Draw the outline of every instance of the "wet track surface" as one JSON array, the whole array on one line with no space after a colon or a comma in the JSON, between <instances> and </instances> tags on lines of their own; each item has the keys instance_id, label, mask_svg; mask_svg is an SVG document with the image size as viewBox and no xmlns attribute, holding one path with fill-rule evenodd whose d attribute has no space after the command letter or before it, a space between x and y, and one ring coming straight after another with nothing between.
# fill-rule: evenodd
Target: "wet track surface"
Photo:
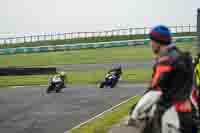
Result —
<instances>
[{"instance_id":1,"label":"wet track surface","mask_svg":"<svg viewBox=\"0 0 200 133\"><path fill-rule=\"evenodd\" d=\"M101 89L96 87L95 85L73 86L69 86L64 89L62 93L54 93L47 95L44 92L47 87L23 87L15 88L1 89L0 98L0 107L1 105L0 114L0 131L3 133L63 133L68 130L81 123L95 116L108 109L114 105L118 104L132 96L143 93L145 86L146 85L136 84L121 83L115 88L105 88Z\"/></svg>"}]
</instances>

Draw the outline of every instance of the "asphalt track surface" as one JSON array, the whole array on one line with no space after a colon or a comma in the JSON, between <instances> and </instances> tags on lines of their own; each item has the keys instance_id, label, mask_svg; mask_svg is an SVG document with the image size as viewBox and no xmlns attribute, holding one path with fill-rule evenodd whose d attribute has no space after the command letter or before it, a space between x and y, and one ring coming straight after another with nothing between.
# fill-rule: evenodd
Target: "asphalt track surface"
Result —
<instances>
[{"instance_id":1,"label":"asphalt track surface","mask_svg":"<svg viewBox=\"0 0 200 133\"><path fill-rule=\"evenodd\" d=\"M144 92L145 84L132 84L124 82L120 82L116 88L98 88L97 85L84 85L68 86L64 89L62 93L54 93L47 95L45 92L46 86L31 86L12 88L1 88L0 99L0 103L1 107L0 112L0 131L4 133L63 133L81 123L86 121L91 118L97 115L127 99L135 95L141 94ZM56 66L57 70L80 70L105 69L109 69L113 66L117 65L121 65L123 69L130 68L152 67L152 61L148 61L146 62L125 62L102 64L88 64L66 65Z\"/></svg>"},{"instance_id":2,"label":"asphalt track surface","mask_svg":"<svg viewBox=\"0 0 200 133\"><path fill-rule=\"evenodd\" d=\"M69 86L64 89L62 93L53 93L48 95L44 92L46 88L45 86L41 87L30 87L4 88L1 89L0 98L0 107L1 105L0 114L0 132L5 133L63 133L68 130L81 123L95 116L117 104L135 95L143 93L145 86L144 84L119 83L117 87L112 89L110 88L106 88L100 89L96 85L78 86Z\"/></svg>"},{"instance_id":3,"label":"asphalt track surface","mask_svg":"<svg viewBox=\"0 0 200 133\"><path fill-rule=\"evenodd\" d=\"M122 69L135 68L145 68L150 67L150 68L152 67L154 62L153 63L153 59L152 61L144 61L146 62L142 61L124 62L115 62L111 63L99 64L74 64L60 65L54 66L52 67L56 67L58 71L62 71L65 70L65 71L69 70L73 70L80 71L86 70L103 69L107 69L107 70L113 67L113 66L117 66L121 65Z\"/></svg>"}]
</instances>

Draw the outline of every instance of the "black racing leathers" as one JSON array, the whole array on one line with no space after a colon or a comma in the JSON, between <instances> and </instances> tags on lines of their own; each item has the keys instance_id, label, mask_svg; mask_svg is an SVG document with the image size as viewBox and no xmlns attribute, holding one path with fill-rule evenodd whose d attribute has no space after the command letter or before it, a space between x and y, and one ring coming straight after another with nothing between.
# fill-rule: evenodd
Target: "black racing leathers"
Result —
<instances>
[{"instance_id":1,"label":"black racing leathers","mask_svg":"<svg viewBox=\"0 0 200 133\"><path fill-rule=\"evenodd\" d=\"M183 101L188 99L190 95L193 83L193 74L192 59L189 55L185 55L188 53L183 53L176 48L177 47L173 47L169 49L158 58L154 66L154 71L152 76L151 87L151 88L156 89L161 89L162 93L163 93L162 97L164 101L172 102L173 101Z\"/></svg>"},{"instance_id":2,"label":"black racing leathers","mask_svg":"<svg viewBox=\"0 0 200 133\"><path fill-rule=\"evenodd\" d=\"M193 79L193 70L192 57L188 54L190 53L184 53L180 51L175 47L171 47L162 54L156 61L153 72L152 77L151 85L151 89L157 89L162 91L162 96L159 102L158 103L158 109L160 110L160 114L161 116L164 112L166 110L173 105L175 106L177 112L178 112L180 123L180 131L181 133L192 132L196 131L196 126L193 120L193 116L195 115L195 110L191 103L190 99L191 91L192 93Z\"/></svg>"}]
</instances>

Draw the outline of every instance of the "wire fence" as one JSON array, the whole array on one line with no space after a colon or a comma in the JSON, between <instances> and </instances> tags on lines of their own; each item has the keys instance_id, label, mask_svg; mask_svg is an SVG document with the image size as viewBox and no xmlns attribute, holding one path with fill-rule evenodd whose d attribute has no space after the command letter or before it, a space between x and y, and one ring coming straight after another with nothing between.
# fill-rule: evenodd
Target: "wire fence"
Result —
<instances>
[{"instance_id":1,"label":"wire fence","mask_svg":"<svg viewBox=\"0 0 200 133\"><path fill-rule=\"evenodd\" d=\"M103 31L95 32L77 32L53 34L36 35L24 36L16 37L0 38L0 43L1 45L6 44L13 44L19 43L36 42L42 41L59 40L68 40L80 38L84 38L101 37L109 37L116 36L139 35L147 35L152 28L150 27L144 27L142 28L136 28L120 29ZM185 33L196 32L197 30L197 26L191 25L183 26L183 25L181 26L171 26L169 27L173 34L174 33L182 33L187 32Z\"/></svg>"}]
</instances>

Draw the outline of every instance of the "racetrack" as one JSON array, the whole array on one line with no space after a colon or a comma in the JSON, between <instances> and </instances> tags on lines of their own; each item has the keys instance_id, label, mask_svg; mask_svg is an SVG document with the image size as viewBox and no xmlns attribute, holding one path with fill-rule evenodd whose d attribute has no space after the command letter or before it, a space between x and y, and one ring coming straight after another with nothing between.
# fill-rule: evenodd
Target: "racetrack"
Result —
<instances>
[{"instance_id":1,"label":"racetrack","mask_svg":"<svg viewBox=\"0 0 200 133\"><path fill-rule=\"evenodd\" d=\"M104 69L109 69L113 67L114 66L116 66L121 65L122 69L135 68L143 68L147 67L151 68L153 65L153 60L149 60L151 61L141 61L125 62L115 62L111 63L99 64L71 64L63 65L51 66L53 67L57 67L55 68L59 71L63 71L63 70L67 71L70 70L74 71L72 70L80 71L87 70Z\"/></svg>"},{"instance_id":2,"label":"racetrack","mask_svg":"<svg viewBox=\"0 0 200 133\"><path fill-rule=\"evenodd\" d=\"M94 85L81 86L81 85L72 86L68 86L65 88L63 93L46 95L44 93L46 87L37 86L31 87L19 87L15 89L5 88L1 88L0 99L0 103L1 107L0 112L0 131L3 133L63 133L68 130L81 123L95 116L117 104L135 95L143 93L146 85L142 84L133 84L125 82L118 83L118 87L112 89L108 88L101 89ZM58 69L58 71L72 71L70 70L80 71L96 69L110 69L112 65L121 64L123 69L131 68L152 67L153 61L144 61L122 62L118 61L120 62L116 62L105 64L85 64L63 65L56 66Z\"/></svg>"},{"instance_id":3,"label":"racetrack","mask_svg":"<svg viewBox=\"0 0 200 133\"><path fill-rule=\"evenodd\" d=\"M129 98L134 95L143 93L146 85L142 84L119 83L117 87L112 89L108 88L100 89L96 85L78 86L67 86L63 91L63 93L54 93L47 95L44 92L46 88L45 86L41 87L23 87L15 88L1 89L0 98L1 109L0 110L0 131L6 133L62 133L83 122L91 118L117 104Z\"/></svg>"}]
</instances>

